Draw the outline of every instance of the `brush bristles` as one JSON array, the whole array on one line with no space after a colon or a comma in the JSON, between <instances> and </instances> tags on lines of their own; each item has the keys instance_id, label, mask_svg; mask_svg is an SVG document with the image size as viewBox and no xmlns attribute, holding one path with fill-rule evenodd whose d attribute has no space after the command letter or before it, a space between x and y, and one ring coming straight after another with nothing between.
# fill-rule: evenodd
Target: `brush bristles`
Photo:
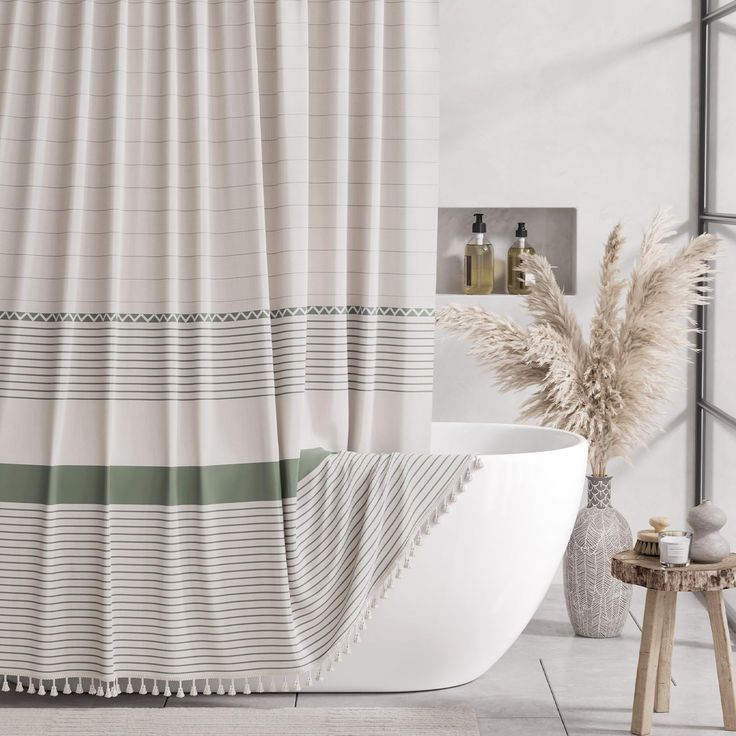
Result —
<instances>
[{"instance_id":1,"label":"brush bristles","mask_svg":"<svg viewBox=\"0 0 736 736\"><path fill-rule=\"evenodd\" d=\"M658 543L654 542L645 542L637 539L634 549L636 553L647 556L659 556L659 547Z\"/></svg>"}]
</instances>

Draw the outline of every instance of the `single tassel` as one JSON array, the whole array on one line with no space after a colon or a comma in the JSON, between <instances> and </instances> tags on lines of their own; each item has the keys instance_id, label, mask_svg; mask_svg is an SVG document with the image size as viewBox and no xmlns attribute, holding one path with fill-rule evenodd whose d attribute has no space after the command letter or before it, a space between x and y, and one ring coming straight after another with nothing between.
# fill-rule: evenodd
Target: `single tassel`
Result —
<instances>
[{"instance_id":1,"label":"single tassel","mask_svg":"<svg viewBox=\"0 0 736 736\"><path fill-rule=\"evenodd\" d=\"M141 682L140 686L139 691L138 691L140 695L146 695L148 691L147 690L145 679L141 678Z\"/></svg>"},{"instance_id":2,"label":"single tassel","mask_svg":"<svg viewBox=\"0 0 736 736\"><path fill-rule=\"evenodd\" d=\"M69 679L65 677L65 683L62 691L64 695L68 695L71 694L71 687L69 683Z\"/></svg>"},{"instance_id":3,"label":"single tassel","mask_svg":"<svg viewBox=\"0 0 736 736\"><path fill-rule=\"evenodd\" d=\"M343 660L343 652L338 650L336 658L336 662L340 664Z\"/></svg>"},{"instance_id":4,"label":"single tassel","mask_svg":"<svg viewBox=\"0 0 736 736\"><path fill-rule=\"evenodd\" d=\"M334 671L334 664L332 660L333 659L330 659L328 664L327 671L329 673Z\"/></svg>"},{"instance_id":5,"label":"single tassel","mask_svg":"<svg viewBox=\"0 0 736 736\"><path fill-rule=\"evenodd\" d=\"M269 691L273 693L277 692L277 688L275 680L274 676L273 678L272 676L270 684Z\"/></svg>"},{"instance_id":6,"label":"single tassel","mask_svg":"<svg viewBox=\"0 0 736 736\"><path fill-rule=\"evenodd\" d=\"M231 682L230 687L228 691L228 695L231 696L235 696L236 692L234 683L234 679L232 679Z\"/></svg>"},{"instance_id":7,"label":"single tassel","mask_svg":"<svg viewBox=\"0 0 736 736\"><path fill-rule=\"evenodd\" d=\"M122 689L120 685L119 680L116 678L113 683L113 697L116 697L122 694Z\"/></svg>"},{"instance_id":8,"label":"single tassel","mask_svg":"<svg viewBox=\"0 0 736 736\"><path fill-rule=\"evenodd\" d=\"M102 684L102 681L100 681L99 685L96 692L97 697L104 697L105 695L105 691Z\"/></svg>"},{"instance_id":9,"label":"single tassel","mask_svg":"<svg viewBox=\"0 0 736 736\"><path fill-rule=\"evenodd\" d=\"M205 687L203 691L203 695L207 696L211 695L211 688L210 686L209 679L206 679L205 683Z\"/></svg>"},{"instance_id":10,"label":"single tassel","mask_svg":"<svg viewBox=\"0 0 736 736\"><path fill-rule=\"evenodd\" d=\"M168 679L165 682L164 696L167 697L171 697L171 692Z\"/></svg>"},{"instance_id":11,"label":"single tassel","mask_svg":"<svg viewBox=\"0 0 736 736\"><path fill-rule=\"evenodd\" d=\"M84 691L81 677L79 677L77 681L77 685L75 690L76 694L82 695Z\"/></svg>"},{"instance_id":12,"label":"single tassel","mask_svg":"<svg viewBox=\"0 0 736 736\"><path fill-rule=\"evenodd\" d=\"M249 695L250 695L252 691L251 690L247 676L244 681L244 694Z\"/></svg>"},{"instance_id":13,"label":"single tassel","mask_svg":"<svg viewBox=\"0 0 736 736\"><path fill-rule=\"evenodd\" d=\"M296 693L301 691L301 685L299 676L297 675L295 678L293 689Z\"/></svg>"},{"instance_id":14,"label":"single tassel","mask_svg":"<svg viewBox=\"0 0 736 736\"><path fill-rule=\"evenodd\" d=\"M352 654L352 650L350 644L349 640L346 646L346 648L345 655L350 655Z\"/></svg>"},{"instance_id":15,"label":"single tassel","mask_svg":"<svg viewBox=\"0 0 736 736\"><path fill-rule=\"evenodd\" d=\"M51 697L56 697L58 696L58 692L55 681L56 680L52 681L52 686L49 694L50 694Z\"/></svg>"},{"instance_id":16,"label":"single tassel","mask_svg":"<svg viewBox=\"0 0 736 736\"><path fill-rule=\"evenodd\" d=\"M189 695L193 697L198 695L198 693L195 680L192 680L191 689L190 687Z\"/></svg>"},{"instance_id":17,"label":"single tassel","mask_svg":"<svg viewBox=\"0 0 736 736\"><path fill-rule=\"evenodd\" d=\"M96 689L93 678L90 679L90 684L88 692L88 694L93 696L96 695L97 690Z\"/></svg>"},{"instance_id":18,"label":"single tassel","mask_svg":"<svg viewBox=\"0 0 736 736\"><path fill-rule=\"evenodd\" d=\"M314 683L314 679L312 671L310 670L307 674L307 686L311 687Z\"/></svg>"},{"instance_id":19,"label":"single tassel","mask_svg":"<svg viewBox=\"0 0 736 736\"><path fill-rule=\"evenodd\" d=\"M220 680L219 678L218 681L217 695L224 695L224 689L221 678Z\"/></svg>"},{"instance_id":20,"label":"single tassel","mask_svg":"<svg viewBox=\"0 0 736 736\"><path fill-rule=\"evenodd\" d=\"M109 698L113 697L113 691L110 686L111 685L108 681L106 685L104 697L109 699Z\"/></svg>"},{"instance_id":21,"label":"single tassel","mask_svg":"<svg viewBox=\"0 0 736 736\"><path fill-rule=\"evenodd\" d=\"M264 693L265 690L261 676L259 676L258 679L257 688L257 692L260 693Z\"/></svg>"},{"instance_id":22,"label":"single tassel","mask_svg":"<svg viewBox=\"0 0 736 736\"><path fill-rule=\"evenodd\" d=\"M176 695L177 698L184 698L185 696L182 684L182 682L180 679Z\"/></svg>"},{"instance_id":23,"label":"single tassel","mask_svg":"<svg viewBox=\"0 0 736 736\"><path fill-rule=\"evenodd\" d=\"M365 631L366 627L367 627L366 620L365 616L363 617L362 617L359 623L359 631Z\"/></svg>"},{"instance_id":24,"label":"single tassel","mask_svg":"<svg viewBox=\"0 0 736 736\"><path fill-rule=\"evenodd\" d=\"M422 545L422 536L421 532L418 532L415 538L414 543L414 547L418 547Z\"/></svg>"},{"instance_id":25,"label":"single tassel","mask_svg":"<svg viewBox=\"0 0 736 736\"><path fill-rule=\"evenodd\" d=\"M394 574L394 578L397 579L401 578L402 574L402 567L398 567L395 572Z\"/></svg>"},{"instance_id":26,"label":"single tassel","mask_svg":"<svg viewBox=\"0 0 736 736\"><path fill-rule=\"evenodd\" d=\"M320 682L324 681L324 676L323 671L321 665L318 671L317 678L317 680Z\"/></svg>"},{"instance_id":27,"label":"single tassel","mask_svg":"<svg viewBox=\"0 0 736 736\"><path fill-rule=\"evenodd\" d=\"M46 692L43 680L41 678L39 681L38 695L42 696L46 695Z\"/></svg>"},{"instance_id":28,"label":"single tassel","mask_svg":"<svg viewBox=\"0 0 736 736\"><path fill-rule=\"evenodd\" d=\"M17 681L15 691L20 693L24 691L24 688L20 677L18 674L17 679Z\"/></svg>"},{"instance_id":29,"label":"single tassel","mask_svg":"<svg viewBox=\"0 0 736 736\"><path fill-rule=\"evenodd\" d=\"M354 635L353 639L353 643L357 645L358 644L360 644L362 640L360 634L360 630L357 630Z\"/></svg>"},{"instance_id":30,"label":"single tassel","mask_svg":"<svg viewBox=\"0 0 736 736\"><path fill-rule=\"evenodd\" d=\"M158 696L160 691L158 687L157 680L154 680L151 692L152 696Z\"/></svg>"},{"instance_id":31,"label":"single tassel","mask_svg":"<svg viewBox=\"0 0 736 736\"><path fill-rule=\"evenodd\" d=\"M33 695L36 693L36 689L32 679L30 677L29 680L29 684L27 688L27 693Z\"/></svg>"},{"instance_id":32,"label":"single tassel","mask_svg":"<svg viewBox=\"0 0 736 736\"><path fill-rule=\"evenodd\" d=\"M127 683L126 690L126 694L130 694L134 693L131 679L129 676Z\"/></svg>"},{"instance_id":33,"label":"single tassel","mask_svg":"<svg viewBox=\"0 0 736 736\"><path fill-rule=\"evenodd\" d=\"M8 692L10 689L9 685L7 681L7 677L5 674L3 677L3 681L2 686L1 688L2 692Z\"/></svg>"},{"instance_id":34,"label":"single tassel","mask_svg":"<svg viewBox=\"0 0 736 736\"><path fill-rule=\"evenodd\" d=\"M287 677L285 676L282 684L281 691L284 692L289 692L289 688L288 681Z\"/></svg>"}]
</instances>

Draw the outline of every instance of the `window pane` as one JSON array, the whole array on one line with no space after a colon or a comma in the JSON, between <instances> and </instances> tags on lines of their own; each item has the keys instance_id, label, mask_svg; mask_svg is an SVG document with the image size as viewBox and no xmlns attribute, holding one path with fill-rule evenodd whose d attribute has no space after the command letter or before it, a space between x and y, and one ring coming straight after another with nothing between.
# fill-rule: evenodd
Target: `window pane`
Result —
<instances>
[{"instance_id":1,"label":"window pane","mask_svg":"<svg viewBox=\"0 0 736 736\"><path fill-rule=\"evenodd\" d=\"M736 12L711 23L711 78L709 120L709 155L708 208L711 212L736 213L736 136L733 132L736 128L736 85L734 81L734 69L736 69Z\"/></svg>"},{"instance_id":2,"label":"window pane","mask_svg":"<svg viewBox=\"0 0 736 736\"><path fill-rule=\"evenodd\" d=\"M732 551L736 551L736 429L709 416L706 420L706 451L705 456L706 466L705 491L707 497L726 512L728 519L722 533L730 543ZM736 609L736 590L727 592L726 599L731 608Z\"/></svg>"},{"instance_id":3,"label":"window pane","mask_svg":"<svg viewBox=\"0 0 736 736\"><path fill-rule=\"evenodd\" d=\"M728 4L732 0L709 0L708 12L712 12L720 8L723 6Z\"/></svg>"},{"instance_id":4,"label":"window pane","mask_svg":"<svg viewBox=\"0 0 736 736\"><path fill-rule=\"evenodd\" d=\"M736 417L736 226L717 224L711 224L710 231L721 239L721 255L718 261L714 284L713 300L708 308L706 346L707 353L706 398L715 405L730 414ZM736 477L733 491L736 495Z\"/></svg>"}]
</instances>

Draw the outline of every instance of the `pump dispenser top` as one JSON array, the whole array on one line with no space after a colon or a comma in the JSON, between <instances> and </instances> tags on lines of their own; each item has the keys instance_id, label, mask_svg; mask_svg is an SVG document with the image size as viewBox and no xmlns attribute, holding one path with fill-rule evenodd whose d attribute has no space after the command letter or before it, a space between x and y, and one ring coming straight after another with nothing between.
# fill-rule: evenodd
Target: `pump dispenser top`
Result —
<instances>
[{"instance_id":1,"label":"pump dispenser top","mask_svg":"<svg viewBox=\"0 0 736 736\"><path fill-rule=\"evenodd\" d=\"M472 224L472 234L465 248L463 275L463 289L465 294L489 294L493 291L494 271L494 257L492 244L486 239L486 224L483 219L483 213L474 213L475 220Z\"/></svg>"},{"instance_id":2,"label":"pump dispenser top","mask_svg":"<svg viewBox=\"0 0 736 736\"><path fill-rule=\"evenodd\" d=\"M536 252L527 241L527 231L525 222L518 222L513 245L509 249L507 255L507 290L508 294L523 295L530 293L533 282L533 276L522 269L524 256L532 255Z\"/></svg>"}]
</instances>

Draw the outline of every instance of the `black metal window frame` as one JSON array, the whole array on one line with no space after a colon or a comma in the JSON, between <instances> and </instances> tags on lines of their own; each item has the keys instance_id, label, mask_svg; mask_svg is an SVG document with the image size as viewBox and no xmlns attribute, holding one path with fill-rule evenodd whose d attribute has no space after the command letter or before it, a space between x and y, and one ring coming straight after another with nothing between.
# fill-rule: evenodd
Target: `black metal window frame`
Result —
<instances>
[{"instance_id":1,"label":"black metal window frame","mask_svg":"<svg viewBox=\"0 0 736 736\"><path fill-rule=\"evenodd\" d=\"M709 198L710 124L712 60L711 55L711 27L714 22L736 12L736 0L724 4L719 8L710 9L710 0L701 0L700 28L699 75L700 88L699 95L698 188L698 232L708 232L711 223L722 223L736 226L736 214L710 211ZM707 346L708 306L700 306L697 310L696 318L698 329L696 343L698 349L696 365L695 484L695 503L699 503L706 498L706 447L707 439L706 422L707 416L736 430L736 418L710 402L707 397L707 380L708 358Z\"/></svg>"}]
</instances>

